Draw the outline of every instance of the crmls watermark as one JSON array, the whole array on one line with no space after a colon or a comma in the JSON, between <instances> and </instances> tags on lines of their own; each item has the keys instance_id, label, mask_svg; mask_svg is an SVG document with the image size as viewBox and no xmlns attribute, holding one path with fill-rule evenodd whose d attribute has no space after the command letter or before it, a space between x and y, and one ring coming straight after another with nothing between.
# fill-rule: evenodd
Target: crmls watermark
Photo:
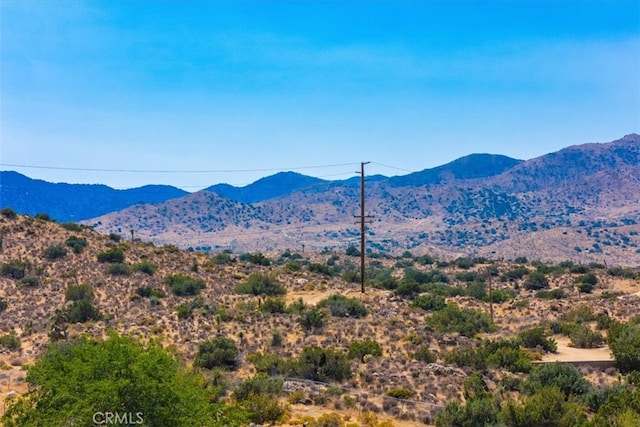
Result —
<instances>
[{"instance_id":1,"label":"crmls watermark","mask_svg":"<svg viewBox=\"0 0 640 427\"><path fill-rule=\"evenodd\" d=\"M120 413L116 412L96 412L93 416L93 422L97 425L135 425L144 423L144 417L142 412L135 412L137 413L129 412Z\"/></svg>"}]
</instances>

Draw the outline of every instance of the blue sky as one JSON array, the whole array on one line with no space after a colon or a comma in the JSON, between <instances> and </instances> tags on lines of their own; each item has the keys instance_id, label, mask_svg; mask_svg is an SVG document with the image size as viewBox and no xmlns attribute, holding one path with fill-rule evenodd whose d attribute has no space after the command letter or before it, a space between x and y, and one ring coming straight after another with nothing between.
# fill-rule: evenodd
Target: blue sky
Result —
<instances>
[{"instance_id":1,"label":"blue sky","mask_svg":"<svg viewBox=\"0 0 640 427\"><path fill-rule=\"evenodd\" d=\"M359 161L372 161L366 172L393 175L434 167L471 153L496 153L526 160L574 144L610 141L640 130L640 1L462 1L304 1L294 2L188 1L1 1L0 5L1 89L0 168L55 182L102 183L121 189L150 184L170 184L192 191L220 182L243 185L282 169L333 179L352 177ZM169 171L175 172L118 172L114 170ZM40 168L11 167L7 164L46 167ZM106 172L68 169L110 169Z\"/></svg>"}]
</instances>

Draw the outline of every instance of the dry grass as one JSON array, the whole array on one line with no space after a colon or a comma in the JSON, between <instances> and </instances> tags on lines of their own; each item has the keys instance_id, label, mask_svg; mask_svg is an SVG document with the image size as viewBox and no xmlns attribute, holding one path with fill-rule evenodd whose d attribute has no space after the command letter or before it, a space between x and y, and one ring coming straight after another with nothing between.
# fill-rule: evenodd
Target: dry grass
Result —
<instances>
[{"instance_id":1,"label":"dry grass","mask_svg":"<svg viewBox=\"0 0 640 427\"><path fill-rule=\"evenodd\" d=\"M435 332L425 328L426 312L410 307L407 301L385 290L369 289L362 295L357 284L347 283L339 277L327 277L304 270L289 272L279 265L261 266L240 262L227 265L213 265L206 254L178 251L171 247L155 247L145 243L114 242L90 229L73 233L53 223L20 216L17 220L0 219L0 229L4 238L0 264L15 260L28 261L32 266L29 273L39 276L40 285L30 289L7 277L0 277L0 296L8 302L8 308L0 314L0 335L14 330L21 338L22 346L18 352L0 352L0 408L8 391L26 392L22 364L31 362L45 349L54 312L65 305L64 292L69 285L88 284L94 288L97 304L108 320L69 326L70 337L79 335L104 336L107 329L138 336L144 340L156 339L168 346L174 346L185 361L191 363L199 343L219 333L233 338L239 345L242 359L255 352L274 352L284 357L295 357L305 346L314 345L344 349L354 339L373 338L382 345L384 355L366 362L353 361L354 377L340 386L348 389L342 396L330 398L320 405L291 405L291 419L331 412L336 412L353 420L362 412L376 412L381 420L392 419L397 426L423 425L432 421L438 409L453 399L461 399L465 373L443 374L410 357L417 347L409 338L418 339L438 356L437 364L443 364L444 353L457 346L468 345L473 340L454 335ZM551 288L561 287L567 290L568 298L559 301L537 299L521 286L514 301L494 305L494 318L499 330L491 337L509 337L523 329L556 319L580 302L623 320L636 314L640 288L635 281L607 277L601 270L598 274L600 283L593 295L584 296L575 292L572 274L550 275ZM256 309L262 300L258 297L233 294L233 287L257 271L275 275L287 288L287 303L301 298L310 306L337 292L362 301L370 311L369 316L359 319L330 317L321 334L305 334L292 314L263 314ZM218 322L215 315L204 315L197 312L189 319L179 320L174 308L190 298L173 296L170 292L154 306L149 299L133 297L138 286L146 286L167 291L162 278L177 272L204 280L206 287L199 295L210 308L226 312L230 319ZM147 260L159 265L154 275L135 272L128 276L113 276L106 273L107 265L96 262L97 254L118 244L124 249L128 265ZM51 261L42 256L46 247L62 243L72 235L84 238L90 243L81 254L69 252L66 257ZM382 397L386 391L397 386L415 390L414 402L399 403ZM460 306L489 311L489 304L467 297L449 298ZM255 370L250 363L243 363L238 371L231 374L235 381L253 374ZM305 259L324 264L331 255L306 252ZM270 347L273 330L281 331L284 344L279 348ZM590 377L595 383L606 382L609 377L592 372ZM601 298L604 290L620 292L616 298ZM356 404L350 409L344 402L344 395L352 396ZM513 288L513 284L495 281L494 288ZM502 272L514 267L508 263L498 263L497 268ZM444 271L452 277L460 271L448 266ZM392 267L396 260L382 259L381 264ZM561 345L560 357L570 349Z\"/></svg>"}]
</instances>

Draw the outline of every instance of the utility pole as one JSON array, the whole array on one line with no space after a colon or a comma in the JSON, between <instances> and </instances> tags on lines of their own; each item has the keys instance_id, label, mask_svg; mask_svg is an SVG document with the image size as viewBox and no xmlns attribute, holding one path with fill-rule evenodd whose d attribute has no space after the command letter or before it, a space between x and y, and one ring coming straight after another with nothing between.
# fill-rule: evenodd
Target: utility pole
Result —
<instances>
[{"instance_id":1,"label":"utility pole","mask_svg":"<svg viewBox=\"0 0 640 427\"><path fill-rule=\"evenodd\" d=\"M371 162L361 162L361 169L359 173L361 176L361 183L360 206L360 216L359 214L360 222L361 233L360 244L360 272L361 292L364 293L365 291L365 226L367 218L372 218L372 216L365 216L365 179L364 166Z\"/></svg>"},{"instance_id":2,"label":"utility pole","mask_svg":"<svg viewBox=\"0 0 640 427\"><path fill-rule=\"evenodd\" d=\"M494 317L492 299L492 274L491 269L489 266L487 269L488 291L488 295L490 312L490 316L492 323L494 319Z\"/></svg>"}]
</instances>

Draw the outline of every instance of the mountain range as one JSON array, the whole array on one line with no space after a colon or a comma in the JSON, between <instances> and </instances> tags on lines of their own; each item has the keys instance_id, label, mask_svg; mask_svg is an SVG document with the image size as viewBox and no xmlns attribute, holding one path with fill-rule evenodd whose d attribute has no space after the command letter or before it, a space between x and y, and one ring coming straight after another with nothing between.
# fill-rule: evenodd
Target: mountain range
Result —
<instances>
[{"instance_id":1,"label":"mountain range","mask_svg":"<svg viewBox=\"0 0 640 427\"><path fill-rule=\"evenodd\" d=\"M367 226L368 249L372 251L430 253L445 256L529 257L533 259L594 261L625 265L640 263L640 135L631 134L613 142L578 145L526 161L491 154L473 154L439 167L397 177L376 177L366 183L366 213L372 217ZM113 190L103 186L80 186L44 183L23 177L22 194L15 184L20 176L14 172L2 172L2 204L23 213L47 212L59 221L83 219L99 231L126 234L132 229L143 240L204 250L264 251L306 247L311 250L344 248L358 242L359 232L354 216L359 214L359 177L343 181L327 181L290 172L282 172L241 188L220 184L192 194L171 187L149 186L131 190ZM49 187L47 191L29 188L29 182L42 186L58 186L69 193L56 196L56 187ZM89 218L88 204L112 210ZM104 195L79 196L94 187ZM93 203L85 203L84 197L92 197Z\"/></svg>"}]
</instances>

